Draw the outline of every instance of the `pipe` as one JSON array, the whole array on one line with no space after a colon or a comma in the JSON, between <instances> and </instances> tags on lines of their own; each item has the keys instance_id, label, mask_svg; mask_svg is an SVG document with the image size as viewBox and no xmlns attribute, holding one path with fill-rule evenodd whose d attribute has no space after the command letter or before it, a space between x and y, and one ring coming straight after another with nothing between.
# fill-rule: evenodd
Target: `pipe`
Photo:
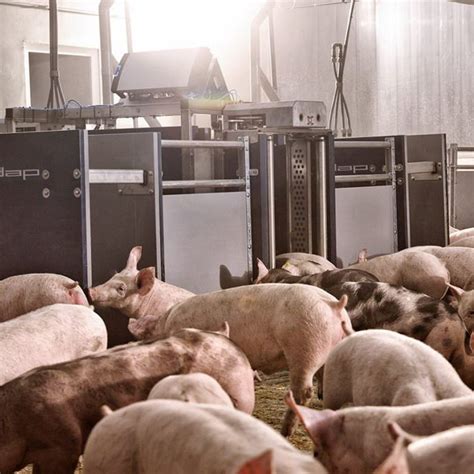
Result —
<instances>
[{"instance_id":1,"label":"pipe","mask_svg":"<svg viewBox=\"0 0 474 474\"><path fill-rule=\"evenodd\" d=\"M163 148L177 148L181 149L188 148L194 149L203 148L224 148L226 149L231 148L244 149L244 144L240 141L227 141L211 140L213 141L205 140L162 140L161 144Z\"/></svg>"},{"instance_id":2,"label":"pipe","mask_svg":"<svg viewBox=\"0 0 474 474\"><path fill-rule=\"evenodd\" d=\"M58 61L58 29L57 6L57 0L49 0L49 25L50 47L50 88L46 108L63 107L65 102L59 78Z\"/></svg>"},{"instance_id":3,"label":"pipe","mask_svg":"<svg viewBox=\"0 0 474 474\"><path fill-rule=\"evenodd\" d=\"M112 62L111 39L110 10L116 0L101 0L99 7L99 18L100 38L101 60L102 89L103 103L107 105L112 103L112 94L111 90L112 76Z\"/></svg>"}]
</instances>

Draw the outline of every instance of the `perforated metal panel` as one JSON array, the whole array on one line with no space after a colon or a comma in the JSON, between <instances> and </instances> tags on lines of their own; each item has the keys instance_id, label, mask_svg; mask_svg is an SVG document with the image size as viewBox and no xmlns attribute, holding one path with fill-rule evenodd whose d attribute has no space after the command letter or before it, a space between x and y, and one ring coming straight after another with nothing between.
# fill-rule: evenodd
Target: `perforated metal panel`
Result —
<instances>
[{"instance_id":1,"label":"perforated metal panel","mask_svg":"<svg viewBox=\"0 0 474 474\"><path fill-rule=\"evenodd\" d=\"M309 195L311 170L307 142L303 140L297 140L290 145L290 166L289 175L291 179L290 204L290 220L291 226L290 230L291 236L291 251L309 252L310 231L309 218L311 212Z\"/></svg>"}]
</instances>

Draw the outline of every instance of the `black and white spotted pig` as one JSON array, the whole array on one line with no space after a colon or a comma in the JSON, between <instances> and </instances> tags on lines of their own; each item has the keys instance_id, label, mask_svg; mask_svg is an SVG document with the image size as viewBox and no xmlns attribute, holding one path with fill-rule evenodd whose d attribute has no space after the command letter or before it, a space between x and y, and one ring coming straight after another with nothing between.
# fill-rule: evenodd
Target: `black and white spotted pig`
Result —
<instances>
[{"instance_id":1,"label":"black and white spotted pig","mask_svg":"<svg viewBox=\"0 0 474 474\"><path fill-rule=\"evenodd\" d=\"M278 268L267 270L263 263L259 261L259 275L255 281L259 283L297 283L315 286L322 288L326 287L330 287L341 284L345 282L356 282L365 281L378 282L377 277L366 271L354 269L343 269L329 270L311 275L297 276L283 268Z\"/></svg>"},{"instance_id":2,"label":"black and white spotted pig","mask_svg":"<svg viewBox=\"0 0 474 474\"><path fill-rule=\"evenodd\" d=\"M379 282L347 282L339 285L329 286L321 286L324 290L332 294L337 298L344 294L348 296L348 304L346 309L351 319L353 330L378 329L388 329L421 340L442 354L453 366L457 371L462 379L470 388L474 388L474 357L471 353L469 342L469 336L461 319L455 309L445 301L435 299L423 294L414 292L403 287Z\"/></svg>"}]
</instances>

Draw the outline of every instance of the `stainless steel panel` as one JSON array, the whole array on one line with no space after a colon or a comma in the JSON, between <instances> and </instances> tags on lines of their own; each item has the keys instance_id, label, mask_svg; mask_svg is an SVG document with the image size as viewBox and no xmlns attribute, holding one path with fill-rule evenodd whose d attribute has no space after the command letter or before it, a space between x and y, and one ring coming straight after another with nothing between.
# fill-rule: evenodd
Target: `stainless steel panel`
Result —
<instances>
[{"instance_id":1,"label":"stainless steel panel","mask_svg":"<svg viewBox=\"0 0 474 474\"><path fill-rule=\"evenodd\" d=\"M224 116L226 120L247 119L245 120L262 118L264 125L268 127L312 127L323 128L327 127L327 116L325 104L319 101L287 101L283 102L253 103L243 103L227 105L224 109Z\"/></svg>"},{"instance_id":2,"label":"stainless steel panel","mask_svg":"<svg viewBox=\"0 0 474 474\"><path fill-rule=\"evenodd\" d=\"M311 174L308 147L308 143L304 140L296 140L290 144L290 172L291 184L290 201L291 243L290 251L295 252L308 252L310 239L310 220L311 216L310 197L310 178Z\"/></svg>"},{"instance_id":3,"label":"stainless steel panel","mask_svg":"<svg viewBox=\"0 0 474 474\"><path fill-rule=\"evenodd\" d=\"M370 255L385 253L391 253L395 250L393 234L396 217L393 205L393 191L392 186L374 186L372 187L357 187L336 189L336 228L337 256L342 259L344 266L356 261L360 250L366 247Z\"/></svg>"},{"instance_id":4,"label":"stainless steel panel","mask_svg":"<svg viewBox=\"0 0 474 474\"><path fill-rule=\"evenodd\" d=\"M247 250L246 192L229 192L227 193L209 193L186 195L163 195L163 218L165 250L165 273L167 282L197 293L202 293L220 289L219 280L219 265L226 265L233 275L242 275L248 271Z\"/></svg>"}]
</instances>

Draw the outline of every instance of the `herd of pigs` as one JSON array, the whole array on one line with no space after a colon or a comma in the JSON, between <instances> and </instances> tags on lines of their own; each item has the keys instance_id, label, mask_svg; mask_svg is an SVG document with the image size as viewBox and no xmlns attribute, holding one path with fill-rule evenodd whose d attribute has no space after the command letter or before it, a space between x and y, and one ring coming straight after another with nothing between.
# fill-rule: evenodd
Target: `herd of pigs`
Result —
<instances>
[{"instance_id":1,"label":"herd of pigs","mask_svg":"<svg viewBox=\"0 0 474 474\"><path fill-rule=\"evenodd\" d=\"M181 474L360 473L395 474L448 473L467 474L474 473L474 357L472 353L474 321L474 228L452 232L449 247L417 247L369 259L363 250L357 263L341 270L320 256L294 253L278 256L277 268L268 270L259 260L256 283L198 295L156 279L154 267L138 269L142 247L132 248L125 268L103 284L83 291L77 283L63 275L33 274L14 276L0 281L0 474L10 474L32 463L36 474L73 474L82 455L85 474ZM254 379L259 371L268 374L288 369L291 386L283 401L287 406L280 433L251 415L255 404ZM129 330L139 341L107 349L107 330L94 307L115 308L130 318ZM295 448L286 440L300 421L314 443L314 457ZM315 375L324 410L309 409Z\"/></svg>"}]
</instances>

